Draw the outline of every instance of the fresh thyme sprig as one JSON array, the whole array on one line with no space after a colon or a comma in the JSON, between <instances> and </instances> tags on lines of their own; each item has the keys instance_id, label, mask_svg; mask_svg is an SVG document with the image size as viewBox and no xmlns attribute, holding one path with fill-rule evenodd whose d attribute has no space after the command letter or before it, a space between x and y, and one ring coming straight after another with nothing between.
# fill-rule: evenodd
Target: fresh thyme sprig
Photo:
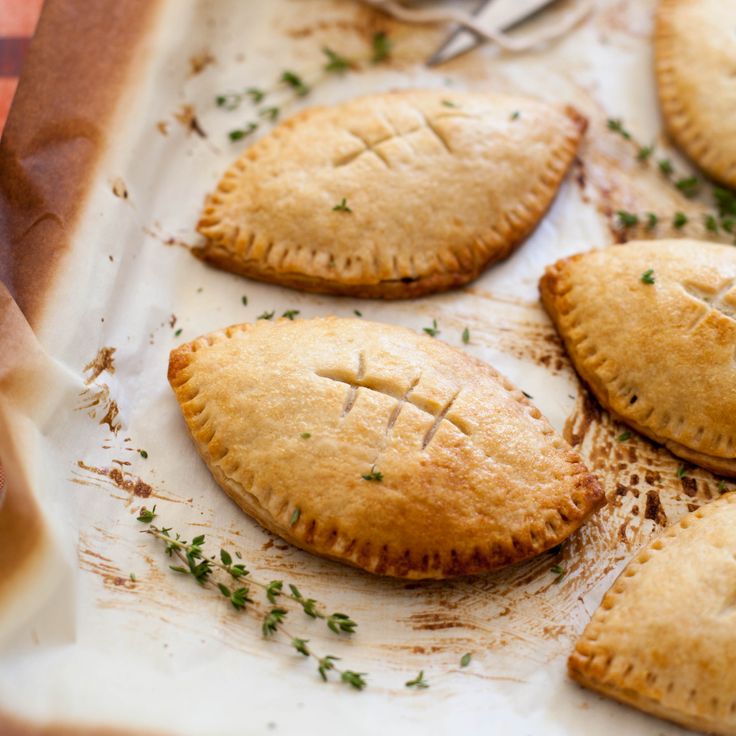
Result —
<instances>
[{"instance_id":1,"label":"fresh thyme sprig","mask_svg":"<svg viewBox=\"0 0 736 736\"><path fill-rule=\"evenodd\" d=\"M229 131L228 136L232 142L244 139L257 131L264 122L272 122L278 119L283 111L297 100L306 96L317 86L331 76L340 75L358 67L358 62L351 60L329 47L323 47L321 52L325 55L325 60L319 72L308 79L292 70L288 69L283 71L275 84L268 88L249 87L239 91L232 91L217 95L215 99L216 106L227 111L239 110L243 104L249 101L256 107L254 119L246 123L241 127ZM392 42L385 32L380 31L373 34L370 57L363 63L379 64L391 58ZM269 103L267 107L258 107L265 102Z\"/></svg>"},{"instance_id":2,"label":"fresh thyme sprig","mask_svg":"<svg viewBox=\"0 0 736 736\"><path fill-rule=\"evenodd\" d=\"M736 192L714 185L710 189L713 201L713 212L704 213L703 222L705 230L710 233L718 233L720 229L726 234L733 234L736 230ZM689 199L700 193L706 181L693 174L679 175L668 157L656 159L656 166L660 173L664 177L681 193ZM650 164L655 158L655 144L641 144L624 125L620 119L610 118L607 122L608 129L617 134L636 149L636 160L643 164ZM616 213L619 227L624 228L635 227L644 219L633 213L621 211ZM673 228L679 230L687 224L690 219L682 212L677 212L669 219ZM653 230L657 225L659 219L655 213L646 213L646 230Z\"/></svg>"},{"instance_id":3,"label":"fresh thyme sprig","mask_svg":"<svg viewBox=\"0 0 736 736\"><path fill-rule=\"evenodd\" d=\"M224 548L220 550L219 560L216 556L207 557L204 551L205 535L200 535L187 542L169 528L159 527L150 522L156 516L154 507L151 511L141 510L138 519L150 525L144 532L164 542L166 554L179 560L182 565L170 565L171 569L178 573L192 576L200 586L216 588L223 597L227 598L236 611L245 611L260 615L256 601L250 597L251 586L262 589L270 606L262 617L261 630L264 637L269 638L279 633L288 638L292 648L301 655L313 658L317 663L317 670L323 680L328 682L328 672L333 671L339 676L340 681L360 691L367 685L366 674L340 668L335 663L340 659L332 655L321 656L308 646L309 641L291 634L283 624L289 613L286 607L276 604L277 600L290 600L299 604L307 616L325 620L327 627L336 635L353 633L358 625L346 614L336 612L328 615L321 604L313 599L304 597L295 585L289 585L289 593L284 590L283 581L276 580L266 583L254 579L243 563L235 563L230 553ZM221 581L215 581L211 579L218 569L226 573L240 585L232 588Z\"/></svg>"}]
</instances>

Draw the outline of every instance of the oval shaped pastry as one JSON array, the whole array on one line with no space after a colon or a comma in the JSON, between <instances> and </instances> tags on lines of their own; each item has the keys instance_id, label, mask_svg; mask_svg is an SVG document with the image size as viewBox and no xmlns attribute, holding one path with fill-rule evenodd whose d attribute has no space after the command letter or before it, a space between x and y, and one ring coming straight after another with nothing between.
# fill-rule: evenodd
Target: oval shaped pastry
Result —
<instances>
[{"instance_id":1,"label":"oval shaped pastry","mask_svg":"<svg viewBox=\"0 0 736 736\"><path fill-rule=\"evenodd\" d=\"M736 85L733 80L736 69L736 44L734 40L736 25L736 3L731 0L660 0L656 16L654 43L657 82L662 110L667 129L683 151L709 175L730 187L736 187Z\"/></svg>"},{"instance_id":2,"label":"oval shaped pastry","mask_svg":"<svg viewBox=\"0 0 736 736\"><path fill-rule=\"evenodd\" d=\"M352 319L329 318L233 326L179 347L170 354L169 378L200 454L225 492L263 526L306 550L381 574L414 578L436 578L481 572L530 557L562 542L604 501L601 488L577 455L516 388L487 365L439 341L404 328Z\"/></svg>"},{"instance_id":3,"label":"oval shaped pastry","mask_svg":"<svg viewBox=\"0 0 736 736\"><path fill-rule=\"evenodd\" d=\"M731 246L688 240L633 242L567 258L548 268L540 283L542 300L558 330L577 371L604 407L641 433L662 444L679 456L722 474L736 476L736 250Z\"/></svg>"},{"instance_id":4,"label":"oval shaped pastry","mask_svg":"<svg viewBox=\"0 0 736 736\"><path fill-rule=\"evenodd\" d=\"M630 563L608 592L577 643L568 663L570 676L583 685L647 712L699 731L727 736L736 735L736 493L729 494L688 515L640 552Z\"/></svg>"},{"instance_id":5,"label":"oval shaped pastry","mask_svg":"<svg viewBox=\"0 0 736 736\"><path fill-rule=\"evenodd\" d=\"M408 298L457 286L472 280L490 263L506 256L535 226L549 206L575 154L584 126L580 115L528 99L442 90L401 92L363 97L334 107L309 109L295 116L245 151L225 174L214 193L208 197L197 229L208 240L194 253L217 266L250 277L310 291L367 297Z\"/></svg>"}]
</instances>

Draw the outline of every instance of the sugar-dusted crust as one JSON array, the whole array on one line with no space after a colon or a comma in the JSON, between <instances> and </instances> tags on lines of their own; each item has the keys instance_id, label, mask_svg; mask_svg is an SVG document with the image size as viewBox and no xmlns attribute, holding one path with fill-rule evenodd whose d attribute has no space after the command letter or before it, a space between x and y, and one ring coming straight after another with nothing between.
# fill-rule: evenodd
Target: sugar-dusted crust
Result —
<instances>
[{"instance_id":1,"label":"sugar-dusted crust","mask_svg":"<svg viewBox=\"0 0 736 736\"><path fill-rule=\"evenodd\" d=\"M448 289L471 281L490 263L506 256L533 229L551 203L577 149L586 122L573 109L562 110L525 98L443 91L407 91L362 97L335 107L309 109L291 118L252 146L231 166L207 201L197 228L207 241L195 254L223 268L254 278L309 291L367 297L406 298ZM351 212L333 210L344 198Z\"/></svg>"},{"instance_id":2,"label":"sugar-dusted crust","mask_svg":"<svg viewBox=\"0 0 736 736\"><path fill-rule=\"evenodd\" d=\"M733 80L736 67L736 45L733 38L736 25L736 4L730 0L660 0L657 12L654 39L656 74L662 111L668 131L687 155L712 177L731 187L736 187L736 87Z\"/></svg>"},{"instance_id":3,"label":"sugar-dusted crust","mask_svg":"<svg viewBox=\"0 0 736 736\"><path fill-rule=\"evenodd\" d=\"M234 326L183 345L170 354L169 378L200 454L225 492L260 524L301 548L381 574L412 578L437 578L482 572L532 556L561 542L605 501L600 486L577 455L516 388L487 365L435 339L402 328L352 319L329 318ZM373 469L383 474L383 481L364 480Z\"/></svg>"},{"instance_id":4,"label":"sugar-dusted crust","mask_svg":"<svg viewBox=\"0 0 736 736\"><path fill-rule=\"evenodd\" d=\"M632 706L690 728L726 736L736 736L736 493L730 493L684 518L638 554L610 589L577 643L568 663L569 675L583 685Z\"/></svg>"},{"instance_id":5,"label":"sugar-dusted crust","mask_svg":"<svg viewBox=\"0 0 736 736\"><path fill-rule=\"evenodd\" d=\"M564 342L576 370L602 404L617 417L685 459L725 475L736 476L736 250L730 246L681 239L677 241L633 242L567 258L548 268L540 283L542 300ZM653 268L655 284L642 283L642 274Z\"/></svg>"}]
</instances>

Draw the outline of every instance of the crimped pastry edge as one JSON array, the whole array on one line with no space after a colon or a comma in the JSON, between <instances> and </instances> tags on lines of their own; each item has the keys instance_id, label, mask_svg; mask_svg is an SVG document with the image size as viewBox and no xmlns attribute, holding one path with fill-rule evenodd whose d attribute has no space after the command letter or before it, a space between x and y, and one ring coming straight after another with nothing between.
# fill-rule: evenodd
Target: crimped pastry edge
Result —
<instances>
[{"instance_id":1,"label":"crimped pastry edge","mask_svg":"<svg viewBox=\"0 0 736 736\"><path fill-rule=\"evenodd\" d=\"M208 419L201 420L204 410L189 406L197 394L186 390L191 378L187 373L197 351L252 329L253 325L245 323L236 325L202 336L171 351L168 372L168 379L178 400L198 452L220 486L231 499L262 526L295 546L323 557L351 565L376 574L409 579L437 579L482 573L531 558L559 544L582 525L607 500L595 476L588 471L577 452L569 448L567 459L571 466L570 480L573 487L569 497L575 512L564 514L557 509L558 523L550 534L547 521L528 531L526 538L512 538L507 546L495 544L487 552L476 548L473 553L463 558L453 550L436 550L414 559L410 550L373 549L369 539L358 539L338 528L323 530L316 519L301 513L296 524L289 523L295 507L287 497L271 498L270 508L265 508L251 492L230 476L214 457L222 448L214 431L210 432ZM542 422L544 434L555 432L532 403L505 378L486 363L467 355L465 357L491 372L514 399L532 410L532 419ZM272 325L289 324L289 320L278 320Z\"/></svg>"},{"instance_id":2,"label":"crimped pastry edge","mask_svg":"<svg viewBox=\"0 0 736 736\"><path fill-rule=\"evenodd\" d=\"M606 682L605 678L616 655L608 653L603 668L599 673L595 660L597 655L602 657L604 653L586 654L583 650L589 646L594 649L598 638L595 634L606 623L607 611L615 607L615 598L625 592L628 580L635 576L636 570L679 536L680 530L686 529L695 521L704 523L709 516L719 511L721 503L736 504L736 492L731 492L712 503L686 515L676 524L672 525L637 554L621 573L611 587L578 640L568 660L568 675L582 686L612 698L620 702L656 716L693 729L723 736L736 736L736 719L730 725L710 717L703 717L664 705L659 700L639 693L621 683Z\"/></svg>"}]
</instances>

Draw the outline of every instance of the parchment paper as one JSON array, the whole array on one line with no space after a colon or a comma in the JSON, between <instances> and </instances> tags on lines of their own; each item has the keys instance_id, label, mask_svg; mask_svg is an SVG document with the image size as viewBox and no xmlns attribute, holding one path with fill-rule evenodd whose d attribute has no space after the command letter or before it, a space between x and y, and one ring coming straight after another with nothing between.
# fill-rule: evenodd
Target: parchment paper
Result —
<instances>
[{"instance_id":1,"label":"parchment paper","mask_svg":"<svg viewBox=\"0 0 736 736\"><path fill-rule=\"evenodd\" d=\"M512 734L677 734L681 730L585 692L565 679L565 661L577 636L627 558L653 535L717 493L712 475L695 469L684 482L675 476L679 461L636 435L625 447L614 438L623 431L584 396L536 294L544 266L565 255L612 243L611 213L618 209L696 212L650 168L636 163L630 145L606 129L606 117L621 117L643 141L655 140L660 130L649 43L653 0L601 0L592 16L562 41L525 54L502 54L488 47L433 71L421 66L443 29L400 26L349 2L325 0L261 0L257 2L172 0L164 4L148 43L146 60L119 107L112 136L47 309L34 337L6 295L2 313L22 361L0 355L0 449L11 489L36 509L42 544L21 575L10 575L0 618L0 710L22 719L189 734L482 732ZM200 334L287 308L301 311L297 318L362 311L364 318L422 328L437 319L441 338L491 363L527 392L555 427L575 442L606 487L610 504L554 554L478 578L419 584L377 578L309 555L273 539L226 499L196 454L165 376L169 349ZM314 296L253 282L206 267L187 252L204 195L248 142L229 143L227 132L249 120L248 105L232 113L215 107L214 96L228 90L271 85L285 68L314 76L322 64L322 45L365 60L373 31L386 29L394 42L393 61L326 80L290 109L333 103L370 91L420 86L520 92L578 107L591 121L586 144L550 212L522 248L467 288L418 301L386 303ZM135 518L141 506L157 504L160 522L190 537L205 532L215 544L239 549L255 576L284 579L360 622L356 635L338 640L321 625L293 612L291 626L321 651L343 657L345 666L369 675L364 693L320 681L313 667L278 640L262 640L258 621L229 611L225 601L170 572L160 546L144 534ZM416 692L402 686L422 668L432 687ZM558 562L568 572L560 583L549 569ZM473 652L471 666L459 668L463 653ZM470 345L460 342L464 327L471 331Z\"/></svg>"}]
</instances>

